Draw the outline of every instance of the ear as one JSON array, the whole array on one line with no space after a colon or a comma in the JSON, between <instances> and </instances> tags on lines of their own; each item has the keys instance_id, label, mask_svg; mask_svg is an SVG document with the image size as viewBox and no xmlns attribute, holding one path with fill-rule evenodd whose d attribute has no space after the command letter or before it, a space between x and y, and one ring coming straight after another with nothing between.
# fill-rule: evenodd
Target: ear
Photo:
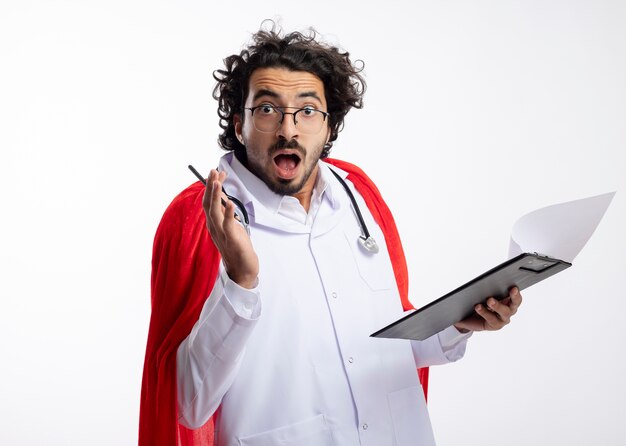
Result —
<instances>
[{"instance_id":1,"label":"ear","mask_svg":"<svg viewBox=\"0 0 626 446\"><path fill-rule=\"evenodd\" d=\"M233 117L234 128L236 137L242 145L245 145L242 133L242 124L241 115L236 113Z\"/></svg>"}]
</instances>

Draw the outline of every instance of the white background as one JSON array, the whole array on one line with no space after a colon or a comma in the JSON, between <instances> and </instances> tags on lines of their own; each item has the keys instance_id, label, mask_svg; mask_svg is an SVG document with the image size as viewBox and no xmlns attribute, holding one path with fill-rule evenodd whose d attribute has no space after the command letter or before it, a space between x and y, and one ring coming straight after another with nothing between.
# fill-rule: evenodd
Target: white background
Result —
<instances>
[{"instance_id":1,"label":"white background","mask_svg":"<svg viewBox=\"0 0 626 446\"><path fill-rule=\"evenodd\" d=\"M191 162L204 173L217 164L217 119L211 74L226 56L239 51L264 18L280 17L288 31L314 25L325 37L364 61L368 87L364 109L350 113L332 155L358 163L378 184L397 218L410 265L412 301L421 306L505 259L511 225L520 215L542 206L614 190L618 192L600 227L569 270L524 292L525 302L513 323L500 333L475 334L464 361L431 370L430 411L439 445L626 444L624 339L626 223L626 3L621 1L419 1L394 2L284 1L280 2L54 1L6 1L0 5L0 445L136 445L142 365L150 310L149 283L152 238L162 212L176 193L195 180L185 167Z\"/></svg>"}]
</instances>

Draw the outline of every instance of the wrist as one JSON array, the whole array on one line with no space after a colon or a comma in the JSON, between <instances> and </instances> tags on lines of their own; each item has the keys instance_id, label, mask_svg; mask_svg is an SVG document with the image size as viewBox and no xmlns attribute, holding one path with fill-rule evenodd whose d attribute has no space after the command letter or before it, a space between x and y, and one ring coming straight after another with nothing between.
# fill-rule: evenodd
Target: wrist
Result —
<instances>
[{"instance_id":1,"label":"wrist","mask_svg":"<svg viewBox=\"0 0 626 446\"><path fill-rule=\"evenodd\" d=\"M464 334L468 333L473 330L470 330L466 328L464 328L456 324L454 324L454 328L460 333Z\"/></svg>"},{"instance_id":2,"label":"wrist","mask_svg":"<svg viewBox=\"0 0 626 446\"><path fill-rule=\"evenodd\" d=\"M241 287L247 289L252 289L256 287L258 283L257 275L239 275L233 274L227 271L226 271L230 279L235 283Z\"/></svg>"}]
</instances>

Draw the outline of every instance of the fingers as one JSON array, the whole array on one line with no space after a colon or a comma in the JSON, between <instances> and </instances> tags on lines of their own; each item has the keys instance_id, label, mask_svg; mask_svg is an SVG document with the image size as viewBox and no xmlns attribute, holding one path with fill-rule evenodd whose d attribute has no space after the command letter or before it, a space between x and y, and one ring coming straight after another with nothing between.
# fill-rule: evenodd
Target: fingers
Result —
<instances>
[{"instance_id":1,"label":"fingers","mask_svg":"<svg viewBox=\"0 0 626 446\"><path fill-rule=\"evenodd\" d=\"M487 301L487 305L478 304L475 308L476 311L483 319L484 330L498 330L502 328L510 322L510 318L508 318L496 312L493 308L494 306L493 301L497 301L490 297Z\"/></svg>"},{"instance_id":2,"label":"fingers","mask_svg":"<svg viewBox=\"0 0 626 446\"><path fill-rule=\"evenodd\" d=\"M208 179L207 188L209 184L211 188L211 212L215 212L223 215L222 207L225 203L224 198L225 198L222 191L222 187L226 177L226 172L219 172L212 170Z\"/></svg>"},{"instance_id":3,"label":"fingers","mask_svg":"<svg viewBox=\"0 0 626 446\"><path fill-rule=\"evenodd\" d=\"M222 185L226 177L226 172L218 172L212 169L207 180L205 192L203 198L203 206L207 219L207 227L212 233L215 228L222 226L224 219L224 206L226 203L223 196L222 189Z\"/></svg>"},{"instance_id":4,"label":"fingers","mask_svg":"<svg viewBox=\"0 0 626 446\"><path fill-rule=\"evenodd\" d=\"M232 201L228 200L224 201L222 198L222 202L224 207L224 217L222 223L222 227L224 231L228 230L227 226L235 224L239 225L238 221L236 218L235 205Z\"/></svg>"},{"instance_id":5,"label":"fingers","mask_svg":"<svg viewBox=\"0 0 626 446\"><path fill-rule=\"evenodd\" d=\"M207 215L210 211L212 202L213 192L213 183L215 179L216 170L211 170L205 184L205 192L203 198L203 207Z\"/></svg>"},{"instance_id":6,"label":"fingers","mask_svg":"<svg viewBox=\"0 0 626 446\"><path fill-rule=\"evenodd\" d=\"M216 246L222 253L228 244L239 238L247 232L238 213L237 205L233 202L223 190L223 184L227 176L226 172L219 172L212 169L206 182L206 186L203 198L203 207L205 212L206 224L212 239Z\"/></svg>"},{"instance_id":7,"label":"fingers","mask_svg":"<svg viewBox=\"0 0 626 446\"><path fill-rule=\"evenodd\" d=\"M214 244L220 253L226 272L233 281L245 288L253 288L256 283L259 271L259 262L248 233L236 217L236 205L223 193L222 186L226 178L226 173L211 170L203 198L203 207L205 212L207 229Z\"/></svg>"},{"instance_id":8,"label":"fingers","mask_svg":"<svg viewBox=\"0 0 626 446\"><path fill-rule=\"evenodd\" d=\"M510 290L509 297L511 301L510 306L513 315L517 312L517 311L522 302L522 296L517 287L515 287Z\"/></svg>"},{"instance_id":9,"label":"fingers","mask_svg":"<svg viewBox=\"0 0 626 446\"><path fill-rule=\"evenodd\" d=\"M223 201L222 196L221 183L218 175L213 175L213 171L209 177L210 181L209 184L211 189L210 196L210 202L209 215L212 223L218 227L221 227L224 219L224 212L222 202Z\"/></svg>"},{"instance_id":10,"label":"fingers","mask_svg":"<svg viewBox=\"0 0 626 446\"><path fill-rule=\"evenodd\" d=\"M522 301L522 297L517 287L515 287L510 290L508 297L500 301L492 297L488 298L485 305L478 304L475 308L476 312L484 319L485 330L498 330L509 324L513 315L515 315Z\"/></svg>"}]
</instances>

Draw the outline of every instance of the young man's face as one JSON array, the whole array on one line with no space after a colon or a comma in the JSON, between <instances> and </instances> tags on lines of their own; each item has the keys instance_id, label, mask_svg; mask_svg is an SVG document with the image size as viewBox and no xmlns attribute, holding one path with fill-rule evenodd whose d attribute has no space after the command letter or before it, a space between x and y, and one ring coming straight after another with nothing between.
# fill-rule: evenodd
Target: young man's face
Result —
<instances>
[{"instance_id":1,"label":"young man's face","mask_svg":"<svg viewBox=\"0 0 626 446\"><path fill-rule=\"evenodd\" d=\"M300 71L292 71L282 68L259 68L252 73L249 82L249 89L243 116L235 116L235 130L237 137L246 148L248 169L266 183L270 189L279 194L295 196L312 191L317 175L317 163L324 146L328 141L330 134L327 118L323 120L318 131L316 125L310 126L305 112L299 112L297 116L298 125L294 124L293 114L285 114L281 123L276 125L276 129L268 130L272 125L264 120L272 114L274 106L287 113L291 113L303 108L310 108L327 112L327 107L323 83L318 77L308 72ZM253 121L253 114L248 108L267 105L272 107L261 107L255 111L256 127ZM280 118L280 112L273 117Z\"/></svg>"}]
</instances>

